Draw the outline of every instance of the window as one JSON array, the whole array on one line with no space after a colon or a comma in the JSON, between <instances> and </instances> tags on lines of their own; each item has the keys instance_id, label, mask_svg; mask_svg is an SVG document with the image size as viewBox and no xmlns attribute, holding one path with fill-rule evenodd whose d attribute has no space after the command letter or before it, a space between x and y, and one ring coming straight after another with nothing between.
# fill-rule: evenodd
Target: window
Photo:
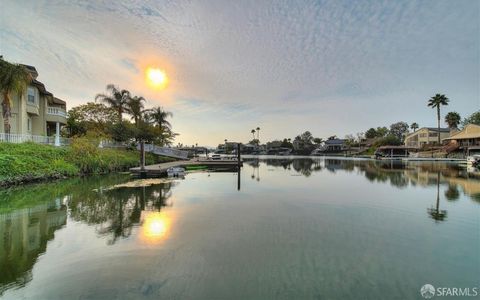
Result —
<instances>
[{"instance_id":1,"label":"window","mask_svg":"<svg viewBox=\"0 0 480 300\"><path fill-rule=\"evenodd\" d=\"M35 98L35 89L32 87L28 87L27 98L27 102L31 104L35 104L36 103Z\"/></svg>"},{"instance_id":2,"label":"window","mask_svg":"<svg viewBox=\"0 0 480 300\"><path fill-rule=\"evenodd\" d=\"M438 136L437 132L430 132L429 135L429 137L437 137Z\"/></svg>"},{"instance_id":3,"label":"window","mask_svg":"<svg viewBox=\"0 0 480 300\"><path fill-rule=\"evenodd\" d=\"M31 132L32 126L32 122L31 117L28 117L27 120L27 131L30 132Z\"/></svg>"}]
</instances>

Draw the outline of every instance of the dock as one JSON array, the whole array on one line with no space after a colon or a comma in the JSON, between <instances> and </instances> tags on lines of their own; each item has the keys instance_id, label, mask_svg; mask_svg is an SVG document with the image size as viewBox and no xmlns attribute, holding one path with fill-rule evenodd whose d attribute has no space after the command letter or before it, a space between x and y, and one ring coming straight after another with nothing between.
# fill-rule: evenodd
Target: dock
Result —
<instances>
[{"instance_id":1,"label":"dock","mask_svg":"<svg viewBox=\"0 0 480 300\"><path fill-rule=\"evenodd\" d=\"M211 170L220 170L237 171L239 167L243 166L243 162L244 161L240 160L240 164L237 159L224 159L220 160L204 159L195 158L190 160L177 161L164 163L149 165L145 166L144 172L145 172L144 176L149 177L159 177L167 175L167 169L174 167L183 167L183 168L191 166L205 166ZM130 169L131 174L140 176L142 172L140 167L135 167Z\"/></svg>"}]
</instances>

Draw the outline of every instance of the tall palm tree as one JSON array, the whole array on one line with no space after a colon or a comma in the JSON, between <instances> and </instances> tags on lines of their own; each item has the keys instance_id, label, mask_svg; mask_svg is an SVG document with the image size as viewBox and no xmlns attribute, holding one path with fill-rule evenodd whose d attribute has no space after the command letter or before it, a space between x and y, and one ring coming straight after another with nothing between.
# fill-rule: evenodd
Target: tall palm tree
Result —
<instances>
[{"instance_id":1,"label":"tall palm tree","mask_svg":"<svg viewBox=\"0 0 480 300\"><path fill-rule=\"evenodd\" d=\"M157 126L160 128L171 129L171 123L166 119L169 117L173 117L172 113L165 110L161 107L155 107L146 111L149 119Z\"/></svg>"},{"instance_id":2,"label":"tall palm tree","mask_svg":"<svg viewBox=\"0 0 480 300\"><path fill-rule=\"evenodd\" d=\"M7 62L0 58L0 91L3 95L2 108L2 114L4 122L4 132L9 135L11 128L11 124L10 124L12 104L11 98L11 93L21 94L26 89L27 85L31 82L32 78L30 74L23 65L14 64Z\"/></svg>"},{"instance_id":3,"label":"tall palm tree","mask_svg":"<svg viewBox=\"0 0 480 300\"><path fill-rule=\"evenodd\" d=\"M260 127L257 127L256 129L257 135L257 139L259 142L259 137Z\"/></svg>"},{"instance_id":4,"label":"tall palm tree","mask_svg":"<svg viewBox=\"0 0 480 300\"><path fill-rule=\"evenodd\" d=\"M113 84L107 84L106 89L110 94L96 94L95 101L99 100L105 103L115 110L116 110L118 115L119 121L121 121L124 112L128 111L128 103L130 98L131 98L129 90L121 90Z\"/></svg>"},{"instance_id":5,"label":"tall palm tree","mask_svg":"<svg viewBox=\"0 0 480 300\"><path fill-rule=\"evenodd\" d=\"M440 107L443 105L448 105L449 101L449 99L443 94L436 94L436 95L430 98L428 102L428 106L433 108L437 108L437 116L438 134L438 144L440 144Z\"/></svg>"},{"instance_id":6,"label":"tall palm tree","mask_svg":"<svg viewBox=\"0 0 480 300\"><path fill-rule=\"evenodd\" d=\"M439 194L440 182L440 172L437 172L437 189L436 206L431 208L428 208L427 211L430 217L436 221L434 222L438 222L446 220L447 215L447 211L445 210L440 210L439 206L440 200Z\"/></svg>"},{"instance_id":7,"label":"tall palm tree","mask_svg":"<svg viewBox=\"0 0 480 300\"><path fill-rule=\"evenodd\" d=\"M461 118L461 116L456 112L450 112L446 114L445 119L445 123L447 123L450 129L457 129L459 124L460 124Z\"/></svg>"},{"instance_id":8,"label":"tall palm tree","mask_svg":"<svg viewBox=\"0 0 480 300\"><path fill-rule=\"evenodd\" d=\"M126 108L126 110L132 117L136 126L137 126L139 121L141 120L144 113L144 104L143 104L146 100L142 97L135 96L133 97L129 97Z\"/></svg>"},{"instance_id":9,"label":"tall palm tree","mask_svg":"<svg viewBox=\"0 0 480 300\"><path fill-rule=\"evenodd\" d=\"M255 129L252 129L251 131L253 139L255 139L255 131L256 133Z\"/></svg>"},{"instance_id":10,"label":"tall palm tree","mask_svg":"<svg viewBox=\"0 0 480 300\"><path fill-rule=\"evenodd\" d=\"M415 122L413 122L410 126L411 129L415 132L419 127L419 125Z\"/></svg>"}]
</instances>

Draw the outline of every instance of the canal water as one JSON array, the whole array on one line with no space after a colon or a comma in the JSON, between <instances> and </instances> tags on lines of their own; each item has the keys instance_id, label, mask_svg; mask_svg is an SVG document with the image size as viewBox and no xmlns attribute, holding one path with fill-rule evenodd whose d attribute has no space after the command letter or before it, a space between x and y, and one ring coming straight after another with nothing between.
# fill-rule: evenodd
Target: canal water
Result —
<instances>
[{"instance_id":1,"label":"canal water","mask_svg":"<svg viewBox=\"0 0 480 300\"><path fill-rule=\"evenodd\" d=\"M440 163L410 163L326 158L284 159L247 159L241 173L200 172L188 174L184 179L164 179L132 180L127 174L75 179L0 190L0 299L421 299L420 288L427 283L437 287L475 288L479 286L480 266L480 175L452 164Z\"/></svg>"}]
</instances>

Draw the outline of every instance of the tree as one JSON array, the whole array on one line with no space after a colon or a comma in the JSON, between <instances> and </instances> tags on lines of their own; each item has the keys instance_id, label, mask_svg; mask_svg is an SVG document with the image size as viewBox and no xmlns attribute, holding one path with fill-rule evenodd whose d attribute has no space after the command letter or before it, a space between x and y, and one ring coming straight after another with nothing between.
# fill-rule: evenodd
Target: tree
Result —
<instances>
[{"instance_id":1,"label":"tree","mask_svg":"<svg viewBox=\"0 0 480 300\"><path fill-rule=\"evenodd\" d=\"M27 85L31 82L32 78L30 74L24 66L17 64L13 64L6 61L0 58L0 91L3 95L2 108L2 113L4 124L4 132L10 135L11 127L10 121L11 117L12 104L11 97L11 93L20 94L26 89Z\"/></svg>"},{"instance_id":2,"label":"tree","mask_svg":"<svg viewBox=\"0 0 480 300\"><path fill-rule=\"evenodd\" d=\"M145 98L136 96L132 97L129 97L128 100L126 107L126 110L131 116L134 121L135 125L138 126L139 121L143 118L144 112L144 106L143 102L145 102Z\"/></svg>"},{"instance_id":3,"label":"tree","mask_svg":"<svg viewBox=\"0 0 480 300\"><path fill-rule=\"evenodd\" d=\"M413 131L414 133L419 127L419 125L415 122L413 122L410 126L410 127Z\"/></svg>"},{"instance_id":4,"label":"tree","mask_svg":"<svg viewBox=\"0 0 480 300\"><path fill-rule=\"evenodd\" d=\"M459 124L460 124L461 118L460 114L459 114L456 112L450 112L446 114L445 118L445 122L451 130L452 129L457 129Z\"/></svg>"},{"instance_id":5,"label":"tree","mask_svg":"<svg viewBox=\"0 0 480 300\"><path fill-rule=\"evenodd\" d=\"M67 120L67 127L69 137L85 135L89 130L100 134L107 134L108 128L111 124L117 117L117 112L111 108L101 103L88 102L88 103L74 107L68 111Z\"/></svg>"},{"instance_id":6,"label":"tree","mask_svg":"<svg viewBox=\"0 0 480 300\"><path fill-rule=\"evenodd\" d=\"M96 94L95 101L99 100L105 103L117 111L118 122L121 122L122 118L124 112L128 111L128 104L130 97L130 92L127 90L121 90L113 84L108 84L106 89L109 94Z\"/></svg>"},{"instance_id":7,"label":"tree","mask_svg":"<svg viewBox=\"0 0 480 300\"><path fill-rule=\"evenodd\" d=\"M137 133L136 128L130 122L122 120L122 121L114 123L109 129L109 133L113 140L117 141L118 142L126 142L130 141L134 138L136 137Z\"/></svg>"},{"instance_id":8,"label":"tree","mask_svg":"<svg viewBox=\"0 0 480 300\"><path fill-rule=\"evenodd\" d=\"M366 131L365 136L366 138L371 139L377 137L377 131L373 128L371 128Z\"/></svg>"},{"instance_id":9,"label":"tree","mask_svg":"<svg viewBox=\"0 0 480 300\"><path fill-rule=\"evenodd\" d=\"M386 135L390 132L389 131L387 127L377 127L376 131L377 133L376 137L383 137L388 136Z\"/></svg>"},{"instance_id":10,"label":"tree","mask_svg":"<svg viewBox=\"0 0 480 300\"><path fill-rule=\"evenodd\" d=\"M435 108L437 109L437 115L438 135L438 144L440 144L441 143L440 138L440 108L443 104L445 106L449 104L449 100L445 95L441 94L436 94L436 95L430 98L428 102L428 107Z\"/></svg>"},{"instance_id":11,"label":"tree","mask_svg":"<svg viewBox=\"0 0 480 300\"><path fill-rule=\"evenodd\" d=\"M256 133L255 129L252 129L251 131L253 139L255 139L255 131Z\"/></svg>"},{"instance_id":12,"label":"tree","mask_svg":"<svg viewBox=\"0 0 480 300\"><path fill-rule=\"evenodd\" d=\"M323 143L323 139L321 138L314 138L313 141L316 145L319 145Z\"/></svg>"},{"instance_id":13,"label":"tree","mask_svg":"<svg viewBox=\"0 0 480 300\"><path fill-rule=\"evenodd\" d=\"M401 145L402 143L400 139L397 136L390 134L386 136L378 139L378 140L375 141L373 146L376 147L387 145Z\"/></svg>"},{"instance_id":14,"label":"tree","mask_svg":"<svg viewBox=\"0 0 480 300\"><path fill-rule=\"evenodd\" d=\"M409 132L408 131L409 125L405 122L399 122L391 124L390 129L390 134L391 134L395 136L401 141L402 141L405 134Z\"/></svg>"},{"instance_id":15,"label":"tree","mask_svg":"<svg viewBox=\"0 0 480 300\"><path fill-rule=\"evenodd\" d=\"M300 135L301 140L304 144L309 145L311 145L313 141L313 135L308 131L306 131Z\"/></svg>"},{"instance_id":16,"label":"tree","mask_svg":"<svg viewBox=\"0 0 480 300\"><path fill-rule=\"evenodd\" d=\"M473 113L468 117L463 120L462 125L465 126L469 124L475 124L480 126L480 110L478 111Z\"/></svg>"},{"instance_id":17,"label":"tree","mask_svg":"<svg viewBox=\"0 0 480 300\"><path fill-rule=\"evenodd\" d=\"M154 123L155 126L162 128L166 128L171 129L171 123L166 119L169 117L173 117L173 113L166 111L161 107L156 107L146 111L147 115L147 117L150 121Z\"/></svg>"},{"instance_id":18,"label":"tree","mask_svg":"<svg viewBox=\"0 0 480 300\"><path fill-rule=\"evenodd\" d=\"M259 142L259 137L260 127L257 127L256 129L257 135L257 139Z\"/></svg>"}]
</instances>

